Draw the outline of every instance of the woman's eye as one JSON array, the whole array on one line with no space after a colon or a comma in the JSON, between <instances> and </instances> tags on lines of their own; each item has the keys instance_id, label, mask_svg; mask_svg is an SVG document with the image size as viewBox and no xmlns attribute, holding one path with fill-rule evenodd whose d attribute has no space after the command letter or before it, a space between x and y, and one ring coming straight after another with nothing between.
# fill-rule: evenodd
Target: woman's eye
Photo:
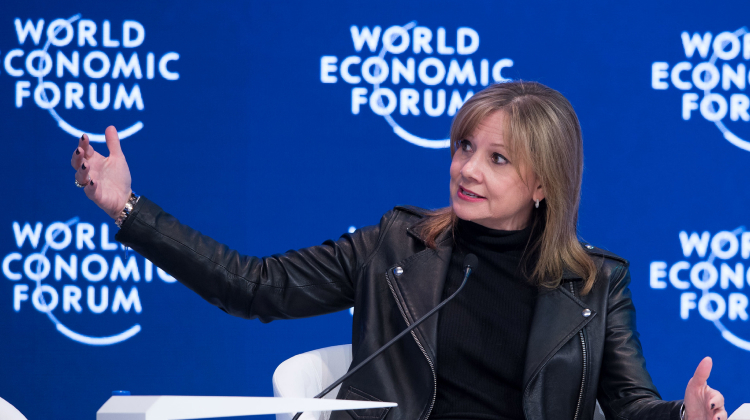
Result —
<instances>
[{"instance_id":1,"label":"woman's eye","mask_svg":"<svg viewBox=\"0 0 750 420\"><path fill-rule=\"evenodd\" d=\"M459 150L466 151L470 151L472 150L472 146L470 142L469 141L464 139L465 140L459 140L458 143L457 147Z\"/></svg>"},{"instance_id":2,"label":"woman's eye","mask_svg":"<svg viewBox=\"0 0 750 420\"><path fill-rule=\"evenodd\" d=\"M508 163L508 160L502 155L498 153L493 153L492 158L492 162L496 164L504 164Z\"/></svg>"}]
</instances>

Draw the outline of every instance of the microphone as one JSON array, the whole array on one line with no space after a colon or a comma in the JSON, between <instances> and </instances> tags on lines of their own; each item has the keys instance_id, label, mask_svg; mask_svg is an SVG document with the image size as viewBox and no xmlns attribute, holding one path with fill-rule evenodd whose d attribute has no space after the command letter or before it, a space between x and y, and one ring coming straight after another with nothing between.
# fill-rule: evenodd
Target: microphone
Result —
<instances>
[{"instance_id":1,"label":"microphone","mask_svg":"<svg viewBox=\"0 0 750 420\"><path fill-rule=\"evenodd\" d=\"M463 262L463 269L466 274L465 275L464 283L473 270L476 270L478 263L478 259L475 254L471 253L466 255ZM462 284L461 288L463 286L463 282ZM453 297L451 296L449 299Z\"/></svg>"},{"instance_id":2,"label":"microphone","mask_svg":"<svg viewBox=\"0 0 750 420\"><path fill-rule=\"evenodd\" d=\"M314 397L315 398L321 398L334 389L384 351L404 336L408 334L423 322L438 311L457 295L465 286L471 273L477 269L478 265L478 258L473 254L469 254L464 257L463 265L464 277L462 282L458 289L451 295L415 322L357 365L340 378ZM292 420L298 420L302 413L298 411Z\"/></svg>"}]
</instances>

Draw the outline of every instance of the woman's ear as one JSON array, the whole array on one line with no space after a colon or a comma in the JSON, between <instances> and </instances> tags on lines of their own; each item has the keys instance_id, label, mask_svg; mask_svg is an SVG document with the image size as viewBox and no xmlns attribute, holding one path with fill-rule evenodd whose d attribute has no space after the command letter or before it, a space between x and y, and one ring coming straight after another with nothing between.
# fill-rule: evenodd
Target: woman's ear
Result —
<instances>
[{"instance_id":1,"label":"woman's ear","mask_svg":"<svg viewBox=\"0 0 750 420\"><path fill-rule=\"evenodd\" d=\"M541 184L542 183L538 183L534 191L532 196L534 201L542 201L545 197L544 189Z\"/></svg>"}]
</instances>

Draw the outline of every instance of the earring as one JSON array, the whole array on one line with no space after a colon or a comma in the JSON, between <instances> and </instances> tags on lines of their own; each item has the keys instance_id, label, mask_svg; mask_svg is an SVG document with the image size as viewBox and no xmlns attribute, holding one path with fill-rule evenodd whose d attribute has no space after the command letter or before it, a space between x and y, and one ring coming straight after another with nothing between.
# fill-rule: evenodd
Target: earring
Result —
<instances>
[{"instance_id":1,"label":"earring","mask_svg":"<svg viewBox=\"0 0 750 420\"><path fill-rule=\"evenodd\" d=\"M535 208L537 208L538 210L539 206L540 200L536 199L535 202Z\"/></svg>"}]
</instances>

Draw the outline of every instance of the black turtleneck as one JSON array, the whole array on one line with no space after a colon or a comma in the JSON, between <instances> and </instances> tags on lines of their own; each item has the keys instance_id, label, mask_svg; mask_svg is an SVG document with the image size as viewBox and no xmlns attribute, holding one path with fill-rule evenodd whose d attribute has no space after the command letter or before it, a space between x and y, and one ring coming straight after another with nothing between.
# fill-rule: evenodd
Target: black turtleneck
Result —
<instances>
[{"instance_id":1,"label":"black turtleneck","mask_svg":"<svg viewBox=\"0 0 750 420\"><path fill-rule=\"evenodd\" d=\"M463 278L462 265L465 254L473 253L479 258L479 267L470 277L464 290L440 312L439 319L437 353L437 398L430 418L452 420L475 419L510 420L523 419L522 396L522 384L527 342L537 291L528 281L520 266L523 255L529 241L531 227L516 231L493 230L471 222L460 220L456 227L454 247L443 294L443 300L458 288Z\"/></svg>"}]
</instances>

